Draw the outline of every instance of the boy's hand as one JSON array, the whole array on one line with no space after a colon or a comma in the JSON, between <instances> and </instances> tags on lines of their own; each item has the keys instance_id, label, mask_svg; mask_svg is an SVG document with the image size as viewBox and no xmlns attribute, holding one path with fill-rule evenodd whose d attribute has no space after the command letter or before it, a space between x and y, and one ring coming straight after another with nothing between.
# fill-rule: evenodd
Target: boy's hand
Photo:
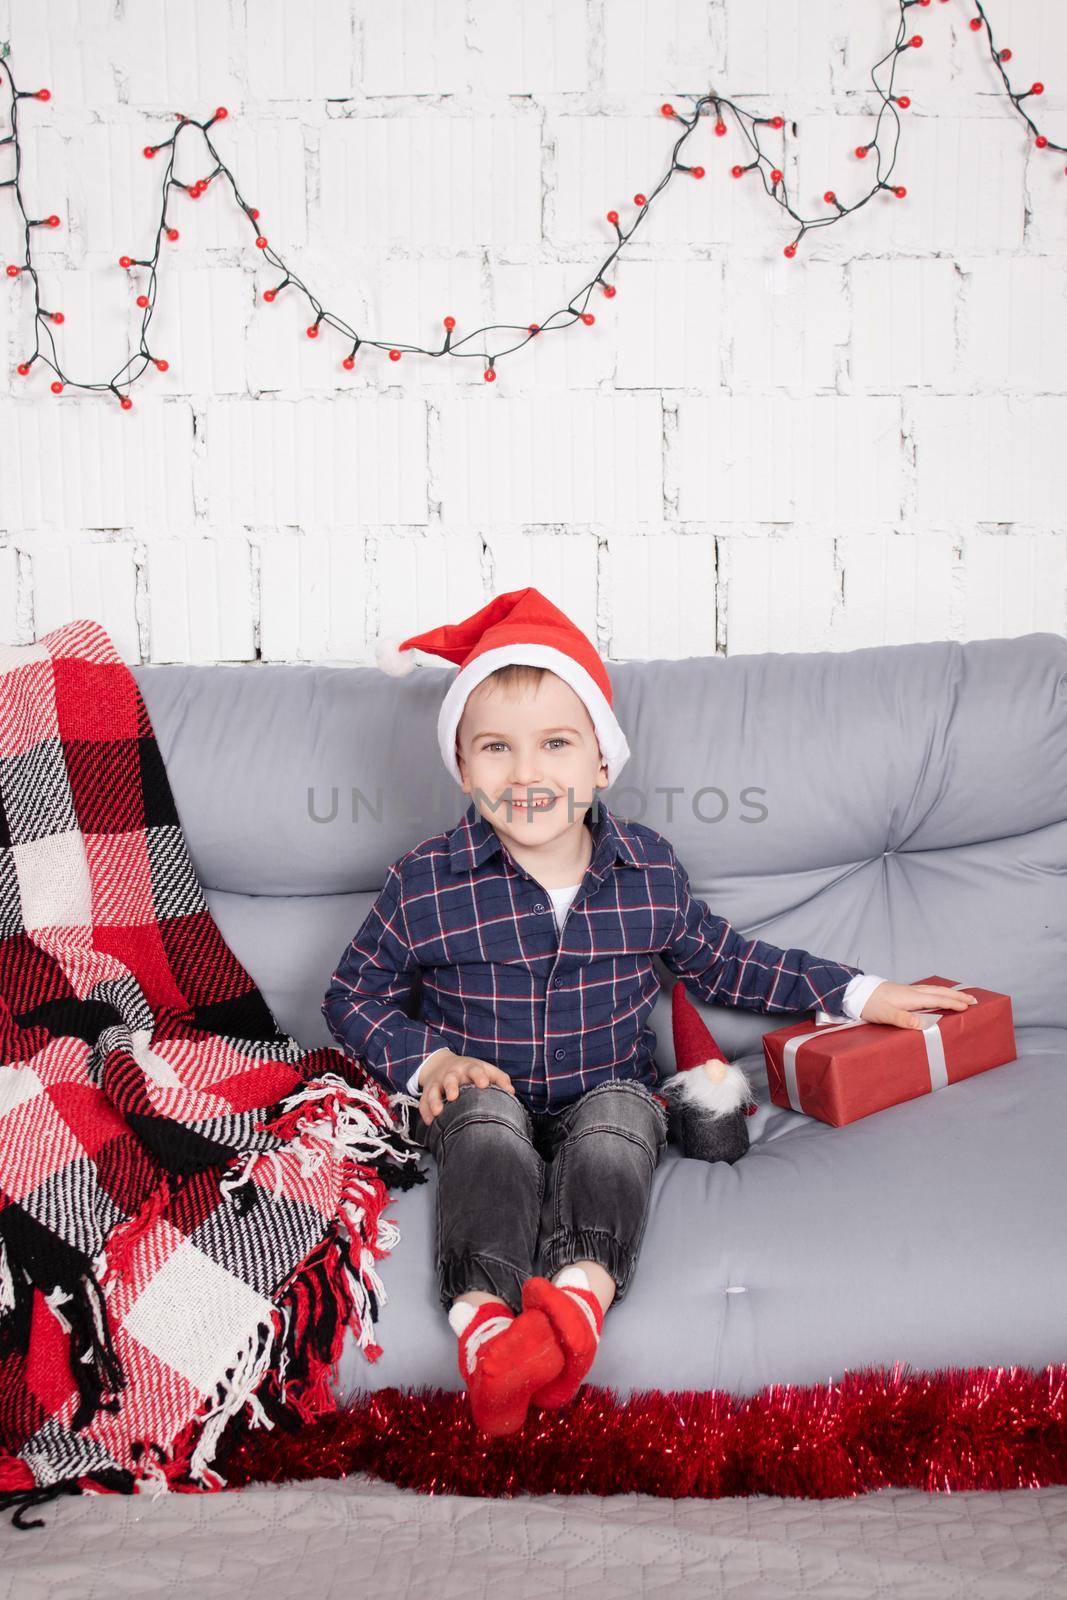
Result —
<instances>
[{"instance_id":1,"label":"boy's hand","mask_svg":"<svg viewBox=\"0 0 1067 1600\"><path fill-rule=\"evenodd\" d=\"M494 1083L515 1094L509 1075L497 1066L477 1058L461 1056L445 1049L432 1056L422 1070L420 1082L422 1089L419 1105L420 1117L427 1126L443 1111L445 1098L452 1100L457 1098L461 1084L468 1082L484 1087Z\"/></svg>"},{"instance_id":2,"label":"boy's hand","mask_svg":"<svg viewBox=\"0 0 1067 1600\"><path fill-rule=\"evenodd\" d=\"M962 1010L977 1003L976 997L959 990L939 985L903 985L885 981L875 989L860 1013L861 1020L905 1027L921 1028L925 1025L923 1020L912 1016L911 1012L953 1009Z\"/></svg>"}]
</instances>

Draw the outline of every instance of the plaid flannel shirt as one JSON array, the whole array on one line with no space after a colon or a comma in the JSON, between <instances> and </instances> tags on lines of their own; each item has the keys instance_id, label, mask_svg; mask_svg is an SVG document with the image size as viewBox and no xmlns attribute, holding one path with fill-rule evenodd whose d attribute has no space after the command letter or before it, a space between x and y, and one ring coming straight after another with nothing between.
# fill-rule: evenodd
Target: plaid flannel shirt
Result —
<instances>
[{"instance_id":1,"label":"plaid flannel shirt","mask_svg":"<svg viewBox=\"0 0 1067 1600\"><path fill-rule=\"evenodd\" d=\"M743 936L691 892L688 875L667 838L642 823L621 821L598 801L584 819L593 836L593 857L559 931L548 893L518 862L472 801L459 823L416 846L390 867L381 893L340 959L321 1009L334 1038L392 1090L402 1090L425 1058L442 1047L492 1062L507 1072L520 1099L532 1110L557 1110L605 1079L637 1079L654 1089L661 1076L654 1059L656 1036L647 1020L661 988L655 955L702 1001L767 1011L859 1014L847 1004L863 989L863 1001L880 979L864 977L859 968ZM412 1017L410 1003L417 970L423 983L420 1016Z\"/></svg>"}]
</instances>

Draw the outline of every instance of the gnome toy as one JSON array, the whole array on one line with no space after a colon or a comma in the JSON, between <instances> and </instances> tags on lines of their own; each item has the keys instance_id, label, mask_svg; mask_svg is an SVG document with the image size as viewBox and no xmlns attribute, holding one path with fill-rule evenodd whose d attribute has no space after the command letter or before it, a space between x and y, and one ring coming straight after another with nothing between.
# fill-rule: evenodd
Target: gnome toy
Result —
<instances>
[{"instance_id":1,"label":"gnome toy","mask_svg":"<svg viewBox=\"0 0 1067 1600\"><path fill-rule=\"evenodd\" d=\"M674 983L672 994L672 1021L677 1071L657 1086L668 1105L668 1136L687 1158L734 1163L749 1149L747 1116L756 1110L747 1076L739 1066L728 1062L685 991L681 980Z\"/></svg>"}]
</instances>

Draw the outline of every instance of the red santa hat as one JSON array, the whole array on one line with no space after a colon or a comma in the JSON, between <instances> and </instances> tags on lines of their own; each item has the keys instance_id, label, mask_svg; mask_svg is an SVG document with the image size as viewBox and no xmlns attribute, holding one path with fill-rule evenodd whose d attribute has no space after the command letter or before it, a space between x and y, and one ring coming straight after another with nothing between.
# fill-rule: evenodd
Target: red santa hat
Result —
<instances>
[{"instance_id":1,"label":"red santa hat","mask_svg":"<svg viewBox=\"0 0 1067 1600\"><path fill-rule=\"evenodd\" d=\"M437 721L441 756L457 783L463 783L455 755L456 732L468 697L478 684L504 664L523 664L548 668L568 684L582 700L594 725L610 783L615 780L631 752L614 712L612 686L602 659L591 641L565 614L533 586L501 594L462 622L444 625L399 641L385 636L378 639L375 652L378 666L389 675L404 676L416 665L411 654L415 649L441 657L460 668L447 690Z\"/></svg>"},{"instance_id":2,"label":"red santa hat","mask_svg":"<svg viewBox=\"0 0 1067 1600\"><path fill-rule=\"evenodd\" d=\"M659 1086L661 1092L675 1098L676 1102L694 1103L714 1114L723 1115L744 1107L750 1115L757 1109L747 1077L738 1065L729 1063L696 1009L687 996L683 982L678 980L672 989L672 1024L677 1070L675 1076L666 1078Z\"/></svg>"}]
</instances>

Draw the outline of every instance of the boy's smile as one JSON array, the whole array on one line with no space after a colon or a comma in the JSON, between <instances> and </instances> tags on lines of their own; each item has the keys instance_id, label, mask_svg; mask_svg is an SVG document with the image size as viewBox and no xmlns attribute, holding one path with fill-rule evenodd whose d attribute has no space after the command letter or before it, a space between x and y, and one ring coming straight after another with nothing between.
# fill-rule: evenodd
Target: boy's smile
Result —
<instances>
[{"instance_id":1,"label":"boy's smile","mask_svg":"<svg viewBox=\"0 0 1067 1600\"><path fill-rule=\"evenodd\" d=\"M555 804L558 796L547 797L543 796L524 797L512 796L511 801L512 807L530 816L550 810Z\"/></svg>"}]
</instances>

